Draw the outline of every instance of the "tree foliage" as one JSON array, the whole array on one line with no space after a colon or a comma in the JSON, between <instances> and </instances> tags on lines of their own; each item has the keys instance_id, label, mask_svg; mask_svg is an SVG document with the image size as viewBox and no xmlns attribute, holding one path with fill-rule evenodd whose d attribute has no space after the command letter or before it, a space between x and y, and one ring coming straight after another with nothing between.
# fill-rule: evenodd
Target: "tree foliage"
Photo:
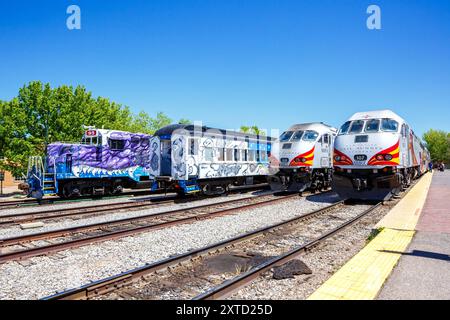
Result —
<instances>
[{"instance_id":1,"label":"tree foliage","mask_svg":"<svg viewBox=\"0 0 450 320\"><path fill-rule=\"evenodd\" d=\"M432 161L441 161L450 162L450 133L444 132L446 131L430 129L423 136L423 138L426 143L429 150L431 154Z\"/></svg>"},{"instance_id":2,"label":"tree foliage","mask_svg":"<svg viewBox=\"0 0 450 320\"><path fill-rule=\"evenodd\" d=\"M80 141L84 125L94 126L98 128L104 128L151 134L160 128L171 123L171 119L159 111L154 118L145 112L141 112L136 115L131 112L129 107L120 105L103 97L95 97L82 86L73 87L64 85L56 88L51 88L50 84L46 84L36 81L28 84L19 89L18 96L9 101L0 101L0 156L8 160L0 162L0 168L8 170L17 175L25 172L29 156L34 155L44 155L46 143L51 143L57 141L65 141L76 142Z\"/></svg>"},{"instance_id":3,"label":"tree foliage","mask_svg":"<svg viewBox=\"0 0 450 320\"><path fill-rule=\"evenodd\" d=\"M258 135L263 133L261 129L259 129L259 127L255 125L251 126L246 126L244 125L240 127L240 131L244 133L250 133Z\"/></svg>"}]
</instances>

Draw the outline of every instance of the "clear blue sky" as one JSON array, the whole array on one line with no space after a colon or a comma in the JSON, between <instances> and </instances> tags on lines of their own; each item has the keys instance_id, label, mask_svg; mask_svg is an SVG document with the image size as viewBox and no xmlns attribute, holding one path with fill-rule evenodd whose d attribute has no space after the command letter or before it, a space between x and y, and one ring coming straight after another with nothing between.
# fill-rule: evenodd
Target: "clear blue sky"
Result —
<instances>
[{"instance_id":1,"label":"clear blue sky","mask_svg":"<svg viewBox=\"0 0 450 320\"><path fill-rule=\"evenodd\" d=\"M84 85L96 96L104 96L130 107L136 112L143 110L153 114L161 110L175 120L182 118L201 120L207 125L225 128L236 128L243 124L255 124L263 128L285 128L293 123L323 121L339 127L353 112L382 108L390 108L406 118L420 135L430 127L450 131L450 0L370 0L153 0L104 1L96 0L0 1L0 99L7 100L16 95L19 87L32 80L48 81L54 86L63 84ZM366 9L371 4L380 5L382 12L382 31L371 31L366 28ZM66 27L66 9L72 3L81 7L82 30L69 31Z\"/></svg>"}]
</instances>

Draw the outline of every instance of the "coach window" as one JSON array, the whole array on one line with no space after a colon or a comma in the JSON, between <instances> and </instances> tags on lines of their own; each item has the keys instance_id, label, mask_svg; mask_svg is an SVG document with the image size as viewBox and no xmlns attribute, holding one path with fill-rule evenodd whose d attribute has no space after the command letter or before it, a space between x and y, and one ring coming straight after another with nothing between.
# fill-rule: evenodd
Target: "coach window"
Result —
<instances>
[{"instance_id":1,"label":"coach window","mask_svg":"<svg viewBox=\"0 0 450 320\"><path fill-rule=\"evenodd\" d=\"M214 152L213 148L209 148L209 147L204 149L204 153L205 161L212 162L214 161Z\"/></svg>"},{"instance_id":2,"label":"coach window","mask_svg":"<svg viewBox=\"0 0 450 320\"><path fill-rule=\"evenodd\" d=\"M322 138L323 144L328 145L329 143L329 136L328 134L324 134Z\"/></svg>"},{"instance_id":3,"label":"coach window","mask_svg":"<svg viewBox=\"0 0 450 320\"><path fill-rule=\"evenodd\" d=\"M374 132L379 132L380 120L376 119L370 119L372 120L368 120L366 124L365 132L369 133Z\"/></svg>"},{"instance_id":4,"label":"coach window","mask_svg":"<svg viewBox=\"0 0 450 320\"><path fill-rule=\"evenodd\" d=\"M247 150L245 149L241 149L241 161L247 161Z\"/></svg>"},{"instance_id":5,"label":"coach window","mask_svg":"<svg viewBox=\"0 0 450 320\"><path fill-rule=\"evenodd\" d=\"M198 151L198 140L196 139L191 138L189 144L189 155L197 155Z\"/></svg>"},{"instance_id":6,"label":"coach window","mask_svg":"<svg viewBox=\"0 0 450 320\"><path fill-rule=\"evenodd\" d=\"M397 132L398 128L398 122L392 119L382 119L382 123L381 125L382 131L389 132Z\"/></svg>"},{"instance_id":7,"label":"coach window","mask_svg":"<svg viewBox=\"0 0 450 320\"><path fill-rule=\"evenodd\" d=\"M402 126L402 135L403 137L407 137L407 130L408 132L407 127L404 123Z\"/></svg>"},{"instance_id":8,"label":"coach window","mask_svg":"<svg viewBox=\"0 0 450 320\"><path fill-rule=\"evenodd\" d=\"M356 120L358 121L353 121L351 125L349 133L361 133L364 126L364 121L362 120Z\"/></svg>"},{"instance_id":9,"label":"coach window","mask_svg":"<svg viewBox=\"0 0 450 320\"><path fill-rule=\"evenodd\" d=\"M238 162L239 160L240 162L240 150L236 149L234 149L234 161Z\"/></svg>"},{"instance_id":10,"label":"coach window","mask_svg":"<svg viewBox=\"0 0 450 320\"><path fill-rule=\"evenodd\" d=\"M225 149L223 148L219 148L218 151L219 154L218 161L222 162L225 161Z\"/></svg>"},{"instance_id":11,"label":"coach window","mask_svg":"<svg viewBox=\"0 0 450 320\"><path fill-rule=\"evenodd\" d=\"M265 162L266 160L267 162L267 152L263 150L260 151L261 155L261 161Z\"/></svg>"},{"instance_id":12,"label":"coach window","mask_svg":"<svg viewBox=\"0 0 450 320\"><path fill-rule=\"evenodd\" d=\"M109 139L109 145L112 151L113 150L117 150L115 151L123 150L125 146L125 140L119 140Z\"/></svg>"},{"instance_id":13,"label":"coach window","mask_svg":"<svg viewBox=\"0 0 450 320\"><path fill-rule=\"evenodd\" d=\"M227 148L226 151L226 161L233 161L233 153L234 149L231 149Z\"/></svg>"},{"instance_id":14,"label":"coach window","mask_svg":"<svg viewBox=\"0 0 450 320\"><path fill-rule=\"evenodd\" d=\"M285 142L289 141L289 140L292 136L293 135L293 131L287 131L283 133L280 137L280 142Z\"/></svg>"},{"instance_id":15,"label":"coach window","mask_svg":"<svg viewBox=\"0 0 450 320\"><path fill-rule=\"evenodd\" d=\"M256 155L256 150L248 150L248 161L253 162L255 161Z\"/></svg>"}]
</instances>

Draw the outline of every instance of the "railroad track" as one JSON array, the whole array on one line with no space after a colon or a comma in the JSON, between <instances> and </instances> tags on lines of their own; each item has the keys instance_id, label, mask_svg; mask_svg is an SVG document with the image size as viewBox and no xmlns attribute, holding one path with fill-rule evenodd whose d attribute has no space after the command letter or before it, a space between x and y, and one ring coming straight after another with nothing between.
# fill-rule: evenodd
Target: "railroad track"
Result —
<instances>
[{"instance_id":1,"label":"railroad track","mask_svg":"<svg viewBox=\"0 0 450 320\"><path fill-rule=\"evenodd\" d=\"M124 237L138 234L143 232L165 228L176 225L194 222L200 220L232 214L238 211L279 202L291 198L298 197L298 194L293 194L276 197L270 194L230 200L212 204L208 204L187 208L178 209L134 217L74 227L1 239L0 242L0 263L28 258L83 246L108 240L112 240ZM35 244L43 239L46 243L43 245ZM246 201L244 205L236 205Z\"/></svg>"},{"instance_id":2,"label":"railroad track","mask_svg":"<svg viewBox=\"0 0 450 320\"><path fill-rule=\"evenodd\" d=\"M82 196L77 198L71 199L64 199L56 197L44 198L40 202L35 199L30 199L30 198L19 200L4 201L0 201L0 209L9 209L16 208L24 206L46 206L53 205L57 203L70 203L108 199L111 199L125 197L142 196L156 194L161 194L166 192L163 190L152 191L148 190L141 190L136 190L123 192L117 195L104 195ZM265 183L249 186L244 186L232 187L229 193L234 193L243 191L248 190L255 190L263 188L269 185Z\"/></svg>"},{"instance_id":3,"label":"railroad track","mask_svg":"<svg viewBox=\"0 0 450 320\"><path fill-rule=\"evenodd\" d=\"M236 277L226 281L219 285L193 298L193 300L210 300L225 299L237 291L249 284L267 271L274 267L283 265L285 263L297 257L306 251L310 250L325 240L333 236L347 227L357 222L364 217L378 208L382 203L380 202L349 220L343 223L337 227L323 234L318 237L287 252L262 263L246 272L243 273Z\"/></svg>"},{"instance_id":4,"label":"railroad track","mask_svg":"<svg viewBox=\"0 0 450 320\"><path fill-rule=\"evenodd\" d=\"M102 204L76 207L72 208L56 208L40 211L34 211L19 213L15 213L4 215L0 215L0 226L7 226L43 220L56 219L71 217L75 217L87 215L97 215L101 213L117 212L118 210L135 209L168 203L172 203L178 197L174 196L168 196L170 197L165 197L150 199L146 199L130 201L126 201L107 204Z\"/></svg>"},{"instance_id":5,"label":"railroad track","mask_svg":"<svg viewBox=\"0 0 450 320\"><path fill-rule=\"evenodd\" d=\"M180 266L189 265L198 262L202 262L210 256L233 248L239 244L241 245L249 241L262 236L271 234L274 231L294 225L300 222L305 222L315 217L339 208L344 207L344 201L339 201L331 205L273 225L266 227L205 247L178 255L138 268L101 280L88 284L78 288L66 291L44 298L45 300L64 299L89 299L127 288L136 281L145 281L153 275L159 275L162 270L172 270ZM302 250L308 249L339 231L349 225L354 223L371 212L378 208L381 204L379 203L336 228L318 238L313 240L302 246L303 249L289 251L288 253L274 259L266 262L249 271L254 279L260 274L278 263L282 263L295 257ZM196 298L204 298L215 297L224 292L215 288ZM227 282L220 286L231 288L232 283ZM238 278L244 277L247 273L243 273ZM224 289L228 294L232 291L228 289ZM250 278L246 278L246 283L248 283Z\"/></svg>"},{"instance_id":6,"label":"railroad track","mask_svg":"<svg viewBox=\"0 0 450 320\"><path fill-rule=\"evenodd\" d=\"M0 209L9 209L27 206L33 207L34 206L48 206L53 205L57 203L74 203L83 201L91 201L107 199L111 199L125 197L142 196L156 193L148 190L140 191L135 190L135 191L124 192L120 194L116 195L110 195L84 196L72 199L64 199L56 197L57 196L42 199L40 202L35 199L27 198L28 199L5 201L0 201Z\"/></svg>"}]
</instances>

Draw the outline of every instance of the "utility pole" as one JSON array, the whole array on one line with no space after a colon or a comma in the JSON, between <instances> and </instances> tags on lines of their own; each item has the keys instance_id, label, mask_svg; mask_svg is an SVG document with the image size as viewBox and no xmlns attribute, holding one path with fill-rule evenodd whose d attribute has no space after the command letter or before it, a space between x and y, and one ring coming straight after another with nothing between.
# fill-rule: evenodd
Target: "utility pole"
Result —
<instances>
[{"instance_id":1,"label":"utility pole","mask_svg":"<svg viewBox=\"0 0 450 320\"><path fill-rule=\"evenodd\" d=\"M5 174L4 171L0 171L0 195L3 195L3 182Z\"/></svg>"}]
</instances>

